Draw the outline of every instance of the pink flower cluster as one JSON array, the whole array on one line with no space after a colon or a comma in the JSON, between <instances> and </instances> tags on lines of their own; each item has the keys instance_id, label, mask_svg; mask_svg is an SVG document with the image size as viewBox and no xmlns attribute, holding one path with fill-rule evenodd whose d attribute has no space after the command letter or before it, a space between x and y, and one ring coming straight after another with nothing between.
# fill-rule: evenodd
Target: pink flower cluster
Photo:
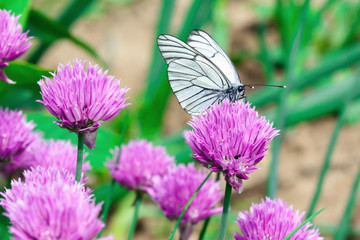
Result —
<instances>
[{"instance_id":1,"label":"pink flower cluster","mask_svg":"<svg viewBox=\"0 0 360 240\"><path fill-rule=\"evenodd\" d=\"M21 111L14 111L7 109L2 109L0 106L0 160L4 162L8 162L15 156L21 153L34 141L39 138L39 134L33 131L35 124L31 121L27 122L26 118Z\"/></svg>"},{"instance_id":2,"label":"pink flower cluster","mask_svg":"<svg viewBox=\"0 0 360 240\"><path fill-rule=\"evenodd\" d=\"M121 185L130 190L141 190L143 191L152 184L152 180L154 176L161 176L165 174L172 165L174 165L174 158L168 155L166 149L160 146L153 146L152 143L145 140L141 140L137 141L130 141L127 145L123 145L121 149L117 147L112 151L113 155L113 161L108 161L107 165L114 179Z\"/></svg>"},{"instance_id":3,"label":"pink flower cluster","mask_svg":"<svg viewBox=\"0 0 360 240\"><path fill-rule=\"evenodd\" d=\"M91 190L87 188L81 183L74 182L74 175L63 169L38 167L24 172L24 183L20 180L13 180L11 184L11 188L2 193L3 199L0 200L0 204L5 210L5 215L11 220L10 233L14 235L15 239L29 240L34 239L77 239L90 240L94 238L104 226L98 216L101 210L101 204L96 204L91 194Z\"/></svg>"},{"instance_id":4,"label":"pink flower cluster","mask_svg":"<svg viewBox=\"0 0 360 240\"><path fill-rule=\"evenodd\" d=\"M101 121L105 121L110 120L116 116L122 109L130 104L125 102L124 94L130 89L124 88L120 88L120 81L111 75L107 75L107 71L103 71L98 65L93 66L89 63L86 68L86 61L74 60L73 65L68 64L64 65L60 64L56 73L53 73L53 79L45 77L38 82L41 89L41 93L43 100L38 102L43 104L49 111L53 115L58 119L55 123L64 128L77 133L85 133L85 137L84 142L90 149L94 148L96 139L96 130L101 125Z\"/></svg>"},{"instance_id":5,"label":"pink flower cluster","mask_svg":"<svg viewBox=\"0 0 360 240\"><path fill-rule=\"evenodd\" d=\"M14 16L10 11L2 10L0 8L0 70L0 80L4 81L13 85L15 82L9 79L4 72L4 67L8 66L9 62L21 56L28 50L31 45L32 44L28 41L32 38L27 36L28 32L22 33L22 26L18 22L20 16Z\"/></svg>"},{"instance_id":6,"label":"pink flower cluster","mask_svg":"<svg viewBox=\"0 0 360 240\"><path fill-rule=\"evenodd\" d=\"M235 239L240 240L248 240L283 239L301 224L305 213L300 214L298 210L294 211L293 206L289 206L280 199L273 200L268 197L259 204L252 204L252 205L249 211L240 212L237 221L241 234L237 233L235 235ZM308 222L293 235L289 240L300 240L304 239L309 240L321 240L324 238L320 237L318 229L312 228L312 224Z\"/></svg>"},{"instance_id":7,"label":"pink flower cluster","mask_svg":"<svg viewBox=\"0 0 360 240\"><path fill-rule=\"evenodd\" d=\"M248 179L247 175L257 169L255 165L261 161L265 155L270 141L277 135L279 131L274 129L270 123L263 117L259 117L254 108L251 108L249 103L244 103L241 101L231 102L226 99L222 102L212 106L204 113L197 117L195 115L189 123L193 130L185 131L185 138L190 147L194 151L193 157L202 165L215 172L222 171L226 181L238 192L242 192L242 179Z\"/></svg>"}]
</instances>

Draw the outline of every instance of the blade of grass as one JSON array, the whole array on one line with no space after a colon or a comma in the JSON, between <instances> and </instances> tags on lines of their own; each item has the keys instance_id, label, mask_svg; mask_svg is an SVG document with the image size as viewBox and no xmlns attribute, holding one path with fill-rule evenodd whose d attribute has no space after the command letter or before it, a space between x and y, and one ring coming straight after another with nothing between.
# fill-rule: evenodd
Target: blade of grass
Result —
<instances>
[{"instance_id":1,"label":"blade of grass","mask_svg":"<svg viewBox=\"0 0 360 240\"><path fill-rule=\"evenodd\" d=\"M148 87L145 90L139 111L139 119L141 134L144 136L149 136L155 134L160 127L159 123L160 119L158 117L154 117L158 114L151 115L150 111L157 108L157 104L162 105L161 100L166 99L169 91L169 89L158 90L165 87L158 82L165 81L166 74L165 69L166 65L158 49L157 43L157 39L158 35L168 33L171 21L173 14L175 4L175 0L163 0L162 5L160 17L158 22L156 34L154 44L152 58L151 63L148 70L146 82ZM152 93L156 93L161 94L158 96ZM154 131L152 126L156 126Z\"/></svg>"},{"instance_id":2,"label":"blade of grass","mask_svg":"<svg viewBox=\"0 0 360 240\"><path fill-rule=\"evenodd\" d=\"M228 52L230 42L229 39L230 34L229 31L229 25L227 13L228 0L215 0L215 5L213 11L212 18L212 36L225 52Z\"/></svg>"},{"instance_id":3,"label":"blade of grass","mask_svg":"<svg viewBox=\"0 0 360 240\"><path fill-rule=\"evenodd\" d=\"M353 77L347 77L345 81L338 82L338 83L322 87L315 90L309 94L303 96L295 101L289 101L289 109L291 109L288 114L286 122L286 126L292 126L302 121L306 121L318 118L325 115L333 113L337 113L342 107L343 102L345 97L352 93L352 88L357 80L358 82L358 76L354 75ZM360 93L357 93L354 98L359 99Z\"/></svg>"},{"instance_id":4,"label":"blade of grass","mask_svg":"<svg viewBox=\"0 0 360 240\"><path fill-rule=\"evenodd\" d=\"M31 32L38 36L43 42L51 43L58 39L65 38L70 40L77 45L82 48L101 63L102 65L106 65L105 61L100 57L92 47L78 38L72 35L66 27L66 26L60 23L49 18L40 12L35 10L31 10L29 16L28 26Z\"/></svg>"},{"instance_id":5,"label":"blade of grass","mask_svg":"<svg viewBox=\"0 0 360 240\"><path fill-rule=\"evenodd\" d=\"M263 64L266 82L270 84L271 83L273 82L274 69L269 57L268 50L266 42L265 35L266 28L265 24L260 24L260 25L257 32L258 34L258 39L260 47L259 58Z\"/></svg>"},{"instance_id":6,"label":"blade of grass","mask_svg":"<svg viewBox=\"0 0 360 240\"><path fill-rule=\"evenodd\" d=\"M289 234L282 240L286 240L291 239L289 238L293 235L301 228L307 223L309 222L321 212L326 208L323 208L311 216L306 219L305 221Z\"/></svg>"},{"instance_id":7,"label":"blade of grass","mask_svg":"<svg viewBox=\"0 0 360 240\"><path fill-rule=\"evenodd\" d=\"M110 208L112 198L116 182L114 178L112 178L112 179L108 194L107 199L104 206L103 211L103 216L102 220L105 224L106 222ZM125 118L119 145L119 151L117 156L116 157L116 166L118 166L120 160L121 152L121 145L123 144L124 140L128 125L129 117L129 113L128 111ZM99 233L97 237L99 238L101 235L103 231L103 228Z\"/></svg>"},{"instance_id":8,"label":"blade of grass","mask_svg":"<svg viewBox=\"0 0 360 240\"><path fill-rule=\"evenodd\" d=\"M211 175L213 172L214 171L210 171L206 178L204 180L192 195L183 209L183 210L180 215L169 237L169 240L172 240L179 225L183 216L191 203L194 198L197 194L208 179Z\"/></svg>"},{"instance_id":9,"label":"blade of grass","mask_svg":"<svg viewBox=\"0 0 360 240\"><path fill-rule=\"evenodd\" d=\"M26 26L27 21L31 6L31 0L11 0L13 1L5 0L0 0L0 9L11 10L11 13L14 13L17 17L17 15L21 15L20 20L19 18L19 23L23 26L23 30L26 31L24 27Z\"/></svg>"},{"instance_id":10,"label":"blade of grass","mask_svg":"<svg viewBox=\"0 0 360 240\"><path fill-rule=\"evenodd\" d=\"M144 95L144 100L139 110L139 121L142 135L149 138L159 133L161 126L163 117L171 91L166 75L166 65L164 60L160 58L160 59L155 60L160 62L161 67L158 74L153 76L149 76ZM209 21L214 0L194 0L183 23L178 35L179 39L185 40L187 36L192 29L200 28L205 22Z\"/></svg>"},{"instance_id":11,"label":"blade of grass","mask_svg":"<svg viewBox=\"0 0 360 240\"><path fill-rule=\"evenodd\" d=\"M67 7L60 15L58 19L56 21L61 24L67 29L71 26L73 22L77 20L91 5L94 1L95 0L73 0ZM45 42L43 41L37 48L30 57L29 61L33 63L37 63L49 47L53 44L56 39L51 40L53 41Z\"/></svg>"},{"instance_id":12,"label":"blade of grass","mask_svg":"<svg viewBox=\"0 0 360 240\"><path fill-rule=\"evenodd\" d=\"M354 82L351 93L346 95L339 113L333 132L327 149L323 165L320 174L318 182L309 209L307 213L307 218L313 213L321 193L323 185L324 180L329 168L332 154L340 131L344 123L345 115L347 109L349 105L353 100L360 92L360 82L357 78L360 72L359 70L355 73L356 78Z\"/></svg>"},{"instance_id":13,"label":"blade of grass","mask_svg":"<svg viewBox=\"0 0 360 240\"><path fill-rule=\"evenodd\" d=\"M134 204L134 213L132 221L130 228L128 238L126 239L131 240L132 238L133 237L137 222L139 209L140 207L142 197L142 193L140 192L136 192L136 198Z\"/></svg>"},{"instance_id":14,"label":"blade of grass","mask_svg":"<svg viewBox=\"0 0 360 240\"><path fill-rule=\"evenodd\" d=\"M343 215L340 222L337 227L337 231L336 231L334 236L334 240L345 240L347 236L350 229L351 223L351 219L353 212L355 208L356 200L359 187L360 179L360 163L358 166L358 171L351 191L349 195L347 204Z\"/></svg>"},{"instance_id":15,"label":"blade of grass","mask_svg":"<svg viewBox=\"0 0 360 240\"><path fill-rule=\"evenodd\" d=\"M203 240L204 239L207 228L211 219L211 217L209 217L205 219L202 229L199 235L199 240ZM216 179L216 181L219 181L220 177L220 172L217 172Z\"/></svg>"},{"instance_id":16,"label":"blade of grass","mask_svg":"<svg viewBox=\"0 0 360 240\"><path fill-rule=\"evenodd\" d=\"M157 43L157 38L160 34L164 34L169 32L169 28L173 14L175 4L175 0L163 0L162 3L161 13L157 27L157 31L156 31L154 44L152 58L150 66L148 71L147 78L146 82L150 85L155 84L158 79L162 77L161 74L161 69L164 64L164 62L158 48Z\"/></svg>"},{"instance_id":17,"label":"blade of grass","mask_svg":"<svg viewBox=\"0 0 360 240\"><path fill-rule=\"evenodd\" d=\"M276 121L274 122L277 129L282 130L282 133L273 141L272 150L272 159L270 165L267 184L267 194L270 198L274 198L276 196L277 188L278 166L278 162L282 140L284 134L285 128L285 124L287 113L287 99L288 95L292 89L293 83L293 70L295 63L297 52L299 48L301 40L302 33L306 18L307 13L309 8L309 4L310 0L305 0L301 17L299 21L296 33L292 42L291 47L286 64L286 72L284 84L288 87L282 90L283 91L279 100L279 105L277 110Z\"/></svg>"}]
</instances>

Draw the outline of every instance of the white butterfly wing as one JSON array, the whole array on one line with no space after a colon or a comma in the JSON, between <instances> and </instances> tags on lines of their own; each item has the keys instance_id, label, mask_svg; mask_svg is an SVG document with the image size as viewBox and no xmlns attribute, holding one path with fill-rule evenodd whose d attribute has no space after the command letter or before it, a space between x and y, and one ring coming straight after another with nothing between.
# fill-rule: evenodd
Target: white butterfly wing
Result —
<instances>
[{"instance_id":1,"label":"white butterfly wing","mask_svg":"<svg viewBox=\"0 0 360 240\"><path fill-rule=\"evenodd\" d=\"M208 35L208 34L203 31L199 30L193 30L189 35L187 42L188 45L203 55L215 65L219 68L228 80L233 84L241 84L241 81L233 64L229 58L221 48L215 41L215 40Z\"/></svg>"},{"instance_id":2,"label":"white butterfly wing","mask_svg":"<svg viewBox=\"0 0 360 240\"><path fill-rule=\"evenodd\" d=\"M180 40L170 35L160 35L158 38L158 44L160 52L168 64L168 76L170 85L182 108L192 115L199 114L214 103L224 98L224 90L230 88L231 83L226 78L222 72L210 61L199 52Z\"/></svg>"},{"instance_id":3,"label":"white butterfly wing","mask_svg":"<svg viewBox=\"0 0 360 240\"><path fill-rule=\"evenodd\" d=\"M168 64L175 59L181 59L179 58L188 59L194 59L196 55L200 54L199 53L191 47L177 38L170 35L160 35L157 40L159 49L162 55Z\"/></svg>"}]
</instances>

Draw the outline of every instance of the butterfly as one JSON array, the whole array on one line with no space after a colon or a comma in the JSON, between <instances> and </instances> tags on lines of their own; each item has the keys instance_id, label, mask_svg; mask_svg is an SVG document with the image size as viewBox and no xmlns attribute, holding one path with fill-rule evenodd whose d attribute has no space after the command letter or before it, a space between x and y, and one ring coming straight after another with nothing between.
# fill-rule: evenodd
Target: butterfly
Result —
<instances>
[{"instance_id":1,"label":"butterfly","mask_svg":"<svg viewBox=\"0 0 360 240\"><path fill-rule=\"evenodd\" d=\"M159 49L168 66L167 72L170 85L181 107L191 115L198 115L215 103L220 102L226 98L233 102L245 98L245 87L249 85L243 85L237 72L231 60L225 53L212 37L202 30L193 30L189 35L186 43L175 37L170 35L159 35L157 41Z\"/></svg>"}]
</instances>

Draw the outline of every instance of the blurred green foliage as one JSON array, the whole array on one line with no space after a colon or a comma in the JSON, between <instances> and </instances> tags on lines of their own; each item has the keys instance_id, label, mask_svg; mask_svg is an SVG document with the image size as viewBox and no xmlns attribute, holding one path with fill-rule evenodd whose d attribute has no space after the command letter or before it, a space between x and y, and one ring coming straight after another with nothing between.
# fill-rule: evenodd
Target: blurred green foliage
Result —
<instances>
[{"instance_id":1,"label":"blurred green foliage","mask_svg":"<svg viewBox=\"0 0 360 240\"><path fill-rule=\"evenodd\" d=\"M291 0L279 0L261 4L249 3L260 19L254 25L259 47L256 51L239 47L230 54L236 65L250 60L258 62L262 67L265 82L281 84L284 80L293 82L282 99L283 89L273 88L260 89L249 96L249 101L259 109L266 107L265 114L272 120L280 119L278 107L282 100L286 110L281 117L285 131L286 127L294 126L303 121L310 121L331 114L341 113L342 124L359 122L360 116L360 91L354 91L354 86L359 80L359 75L355 68L360 59L360 1L351 1L329 0L315 4L311 1L303 18L305 1ZM178 32L170 28L176 5L176 0L162 0L154 37L154 47L143 93L133 100L133 106L130 110L130 128L125 139L145 137L166 146L169 152L176 156L177 162L189 162L191 152L183 138L183 130L170 136L162 136L164 115L171 92L167 79L165 62L160 55L156 43L157 36L164 33L173 34L184 41L191 30L205 27L224 49L228 53L230 49L230 32L229 20L227 12L228 0L192 0ZM81 48L103 65L107 65L93 48L70 31L71 25L83 16L84 12L99 11L93 7L100 1L88 0L72 0L58 16L53 18L32 7L32 0L0 0L0 8L11 10L17 15L21 14L20 23L41 43L32 50L27 62L14 60L5 70L6 74L18 84L10 85L0 82L0 106L23 109L31 120L37 124L37 130L43 131L45 138L70 139L75 145L77 136L53 125L54 117L50 116L36 100L41 98L37 81L44 76L50 76L51 69L44 69L35 65L54 42L66 38ZM110 155L109 150L118 144L125 114L114 120L117 124L105 123L98 131L96 149L88 152L88 159L91 163L94 193L97 201L106 201L109 192L111 178L103 164ZM134 197L124 189L116 185L112 196L111 207L115 210L106 231L118 231L121 236L127 235L125 222L130 224L129 207ZM354 203L359 181L359 176L354 181L354 189L337 231L327 231L326 226L321 228L330 234L334 234L334 240L345 239L347 235L360 235L352 229L349 220L354 210ZM152 206L146 204L141 207L140 216L158 219L163 217L159 210L154 210ZM220 217L215 217L210 224L206 239L216 239ZM0 217L0 229L1 239L8 239L6 218ZM158 234L167 234L172 225L164 222L159 228ZM270 44L267 37L275 31L280 40ZM294 38L299 32L301 23L301 40L294 45ZM237 229L230 226L227 233L229 237ZM125 1L127 4L120 7L128 7L135 1ZM230 221L234 221L236 217L235 210ZM328 164L331 158L330 154L324 164ZM295 45L297 54L291 55ZM348 99L344 109L344 99ZM352 95L351 100L346 97ZM273 187L277 188L276 182Z\"/></svg>"}]
</instances>

